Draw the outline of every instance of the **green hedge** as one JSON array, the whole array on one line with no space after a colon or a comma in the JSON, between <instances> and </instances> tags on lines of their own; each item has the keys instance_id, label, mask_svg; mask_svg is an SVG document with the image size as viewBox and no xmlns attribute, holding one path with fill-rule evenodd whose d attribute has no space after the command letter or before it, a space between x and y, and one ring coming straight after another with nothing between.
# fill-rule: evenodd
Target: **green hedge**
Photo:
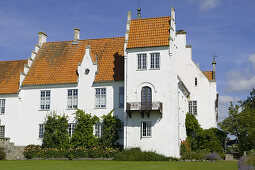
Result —
<instances>
[{"instance_id":1,"label":"green hedge","mask_svg":"<svg viewBox=\"0 0 255 170\"><path fill-rule=\"evenodd\" d=\"M114 158L114 160L123 161L169 161L169 158L162 155L160 155L154 152L142 152L140 148L130 148L132 149L123 150L123 151L118 153Z\"/></svg>"},{"instance_id":2,"label":"green hedge","mask_svg":"<svg viewBox=\"0 0 255 170\"><path fill-rule=\"evenodd\" d=\"M73 148L64 149L58 148L41 148L40 146L36 145L29 145L25 148L24 152L24 156L29 159L36 158L44 158L42 159L51 158L67 158L71 159L88 158L113 158L119 151L118 149L108 148L93 148L87 149L83 147Z\"/></svg>"}]
</instances>

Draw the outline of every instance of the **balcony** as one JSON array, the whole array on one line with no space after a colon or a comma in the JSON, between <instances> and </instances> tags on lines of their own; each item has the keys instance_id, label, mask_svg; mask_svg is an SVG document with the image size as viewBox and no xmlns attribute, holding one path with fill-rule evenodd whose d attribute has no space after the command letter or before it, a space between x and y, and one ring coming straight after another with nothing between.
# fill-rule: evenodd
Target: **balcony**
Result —
<instances>
[{"instance_id":1,"label":"balcony","mask_svg":"<svg viewBox=\"0 0 255 170\"><path fill-rule=\"evenodd\" d=\"M148 103L136 102L128 102L126 106L126 109L129 116L131 119L131 112L134 111L139 111L141 113L142 117L144 117L144 113L148 114L147 115L148 118L151 111L159 111L161 114L162 110L162 104L163 103L155 101L157 102Z\"/></svg>"}]
</instances>

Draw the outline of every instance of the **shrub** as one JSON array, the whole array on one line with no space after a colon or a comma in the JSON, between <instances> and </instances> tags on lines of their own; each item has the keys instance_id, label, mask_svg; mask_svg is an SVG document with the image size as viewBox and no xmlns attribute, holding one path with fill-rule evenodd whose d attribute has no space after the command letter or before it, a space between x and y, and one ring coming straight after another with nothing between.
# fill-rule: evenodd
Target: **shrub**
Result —
<instances>
[{"instance_id":1,"label":"shrub","mask_svg":"<svg viewBox=\"0 0 255 170\"><path fill-rule=\"evenodd\" d=\"M207 155L206 158L208 160L212 161L221 159L220 155L216 153L211 153Z\"/></svg>"},{"instance_id":2,"label":"shrub","mask_svg":"<svg viewBox=\"0 0 255 170\"><path fill-rule=\"evenodd\" d=\"M6 155L4 151L4 148L0 147L0 160L5 160L6 159Z\"/></svg>"},{"instance_id":3,"label":"shrub","mask_svg":"<svg viewBox=\"0 0 255 170\"><path fill-rule=\"evenodd\" d=\"M88 158L113 158L119 151L118 149L110 148L92 148L88 149L83 147L71 148L41 148L40 146L36 145L29 145L25 148L24 152L24 156L29 159L36 158L44 158L42 159L51 158L67 158L71 159Z\"/></svg>"},{"instance_id":4,"label":"shrub","mask_svg":"<svg viewBox=\"0 0 255 170\"><path fill-rule=\"evenodd\" d=\"M102 116L103 120L103 134L100 140L100 145L103 147L114 147L114 146L116 142L119 138L119 134L122 127L122 125L120 119L114 116L112 116L113 110L108 114Z\"/></svg>"},{"instance_id":5,"label":"shrub","mask_svg":"<svg viewBox=\"0 0 255 170\"><path fill-rule=\"evenodd\" d=\"M71 145L74 147L81 147L90 148L98 146L98 140L93 134L93 127L99 120L100 119L96 116L91 116L91 114L87 114L82 110L77 110L75 114L76 116L77 124L74 130L74 134L72 136L71 141Z\"/></svg>"},{"instance_id":6,"label":"shrub","mask_svg":"<svg viewBox=\"0 0 255 170\"><path fill-rule=\"evenodd\" d=\"M169 161L169 158L162 155L158 154L154 152L150 152L146 151L144 152L139 148L129 148L131 149L123 150L123 151L118 153L114 158L114 160L123 161Z\"/></svg>"},{"instance_id":7,"label":"shrub","mask_svg":"<svg viewBox=\"0 0 255 170\"><path fill-rule=\"evenodd\" d=\"M42 146L44 147L51 148L67 148L69 143L68 130L67 132L68 126L68 121L66 116L59 116L54 113L52 115L48 115L46 118L46 121L44 125L45 130L44 135Z\"/></svg>"}]
</instances>

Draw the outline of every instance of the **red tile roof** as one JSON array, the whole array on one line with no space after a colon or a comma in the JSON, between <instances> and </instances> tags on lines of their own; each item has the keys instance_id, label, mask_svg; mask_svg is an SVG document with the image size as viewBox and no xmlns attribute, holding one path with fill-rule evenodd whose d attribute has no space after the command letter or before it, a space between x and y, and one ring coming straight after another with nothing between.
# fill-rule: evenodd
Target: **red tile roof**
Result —
<instances>
[{"instance_id":1,"label":"red tile roof","mask_svg":"<svg viewBox=\"0 0 255 170\"><path fill-rule=\"evenodd\" d=\"M21 72L23 72L24 68L24 64L27 64L27 60L15 60L13 61L0 61L0 94L8 94L17 93L19 89L20 73Z\"/></svg>"},{"instance_id":2,"label":"red tile roof","mask_svg":"<svg viewBox=\"0 0 255 170\"><path fill-rule=\"evenodd\" d=\"M78 77L77 71L78 65L82 60L84 56L86 46L91 46L91 53L94 61L96 61L95 56L96 54L98 61L97 59L98 67L99 71L95 78L95 82L110 81L124 81L124 37L117 37L115 38L104 38L100 39L80 40L77 45L72 44L74 41L52 42L44 43L40 49L22 85L33 85L54 84L77 83Z\"/></svg>"},{"instance_id":3,"label":"red tile roof","mask_svg":"<svg viewBox=\"0 0 255 170\"><path fill-rule=\"evenodd\" d=\"M166 46L170 45L169 44L170 32L170 18L169 16L167 17L161 17L153 18L139 19L131 20L129 35L128 43L127 48L151 47Z\"/></svg>"},{"instance_id":4,"label":"red tile roof","mask_svg":"<svg viewBox=\"0 0 255 170\"><path fill-rule=\"evenodd\" d=\"M213 80L213 71L203 71L203 73L207 78L209 80Z\"/></svg>"}]
</instances>

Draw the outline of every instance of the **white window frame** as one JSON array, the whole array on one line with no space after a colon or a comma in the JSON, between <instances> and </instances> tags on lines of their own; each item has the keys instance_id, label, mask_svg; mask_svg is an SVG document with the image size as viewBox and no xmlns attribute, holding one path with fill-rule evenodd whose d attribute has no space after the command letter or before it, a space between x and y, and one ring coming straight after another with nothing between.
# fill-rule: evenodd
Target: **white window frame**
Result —
<instances>
[{"instance_id":1,"label":"white window frame","mask_svg":"<svg viewBox=\"0 0 255 170\"><path fill-rule=\"evenodd\" d=\"M0 138L5 138L5 127L6 126L2 125L0 127Z\"/></svg>"},{"instance_id":2,"label":"white window frame","mask_svg":"<svg viewBox=\"0 0 255 170\"><path fill-rule=\"evenodd\" d=\"M106 93L106 88L95 88L95 108L106 108L106 96L107 98Z\"/></svg>"},{"instance_id":3,"label":"white window frame","mask_svg":"<svg viewBox=\"0 0 255 170\"><path fill-rule=\"evenodd\" d=\"M148 138L152 137L152 125L151 121L142 121L141 124L141 137L144 138Z\"/></svg>"},{"instance_id":4,"label":"white window frame","mask_svg":"<svg viewBox=\"0 0 255 170\"><path fill-rule=\"evenodd\" d=\"M39 139L43 139L44 137L45 128L44 124L39 124Z\"/></svg>"},{"instance_id":5,"label":"white window frame","mask_svg":"<svg viewBox=\"0 0 255 170\"><path fill-rule=\"evenodd\" d=\"M78 108L78 89L68 89L67 92L67 108L70 109L74 109Z\"/></svg>"},{"instance_id":6,"label":"white window frame","mask_svg":"<svg viewBox=\"0 0 255 170\"><path fill-rule=\"evenodd\" d=\"M151 55L150 60L150 68L153 69L160 69L160 53L156 52L157 53L150 53L150 57Z\"/></svg>"},{"instance_id":7,"label":"white window frame","mask_svg":"<svg viewBox=\"0 0 255 170\"><path fill-rule=\"evenodd\" d=\"M72 137L73 133L74 135L74 130L77 124L75 123L68 123L68 133L69 137Z\"/></svg>"},{"instance_id":8,"label":"white window frame","mask_svg":"<svg viewBox=\"0 0 255 170\"><path fill-rule=\"evenodd\" d=\"M143 54L137 54L137 69L140 70L146 70L147 68L147 54L145 53L141 53Z\"/></svg>"},{"instance_id":9,"label":"white window frame","mask_svg":"<svg viewBox=\"0 0 255 170\"><path fill-rule=\"evenodd\" d=\"M124 87L119 87L119 108L124 108ZM122 93L121 94L121 92L122 92Z\"/></svg>"},{"instance_id":10,"label":"white window frame","mask_svg":"<svg viewBox=\"0 0 255 170\"><path fill-rule=\"evenodd\" d=\"M5 114L5 110L6 100L4 99L0 99L0 115L4 115Z\"/></svg>"},{"instance_id":11,"label":"white window frame","mask_svg":"<svg viewBox=\"0 0 255 170\"><path fill-rule=\"evenodd\" d=\"M197 115L197 101L195 100L193 101L189 101L189 113L195 115Z\"/></svg>"},{"instance_id":12,"label":"white window frame","mask_svg":"<svg viewBox=\"0 0 255 170\"><path fill-rule=\"evenodd\" d=\"M94 126L94 132L93 130L94 134L94 135L97 139L98 138L102 137L102 132L103 126L102 128L103 124L101 123L96 123Z\"/></svg>"},{"instance_id":13,"label":"white window frame","mask_svg":"<svg viewBox=\"0 0 255 170\"><path fill-rule=\"evenodd\" d=\"M40 109L43 110L50 110L50 105L51 91L49 90L44 90L40 91ZM49 96L46 95L49 94Z\"/></svg>"}]
</instances>

